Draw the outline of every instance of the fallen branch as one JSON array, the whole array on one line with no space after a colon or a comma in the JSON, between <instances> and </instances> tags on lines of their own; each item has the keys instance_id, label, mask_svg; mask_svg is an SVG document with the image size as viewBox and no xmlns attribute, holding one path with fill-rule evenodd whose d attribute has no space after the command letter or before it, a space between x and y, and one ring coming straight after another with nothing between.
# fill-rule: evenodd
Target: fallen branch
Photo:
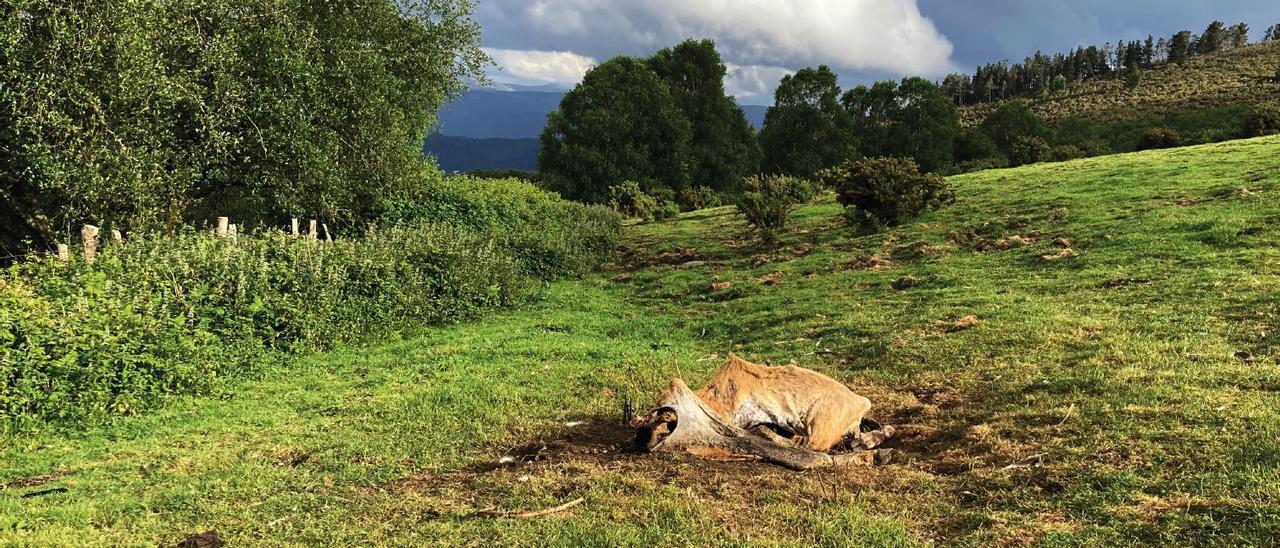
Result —
<instances>
[{"instance_id":1,"label":"fallen branch","mask_svg":"<svg viewBox=\"0 0 1280 548\"><path fill-rule=\"evenodd\" d=\"M69 475L73 473L71 470L62 470L53 473L35 476L0 484L0 490L15 488L20 488L35 487Z\"/></svg>"},{"instance_id":2,"label":"fallen branch","mask_svg":"<svg viewBox=\"0 0 1280 548\"><path fill-rule=\"evenodd\" d=\"M553 507L541 510L513 513L496 511L496 507L490 507L475 513L474 516L509 518L534 518L565 511L584 502L586 498L580 497L566 503Z\"/></svg>"},{"instance_id":3,"label":"fallen branch","mask_svg":"<svg viewBox=\"0 0 1280 548\"><path fill-rule=\"evenodd\" d=\"M1046 454L1043 453L1032 455L1022 460L1017 463L1006 466L1001 470L1007 470L1039 467L1043 465Z\"/></svg>"}]
</instances>

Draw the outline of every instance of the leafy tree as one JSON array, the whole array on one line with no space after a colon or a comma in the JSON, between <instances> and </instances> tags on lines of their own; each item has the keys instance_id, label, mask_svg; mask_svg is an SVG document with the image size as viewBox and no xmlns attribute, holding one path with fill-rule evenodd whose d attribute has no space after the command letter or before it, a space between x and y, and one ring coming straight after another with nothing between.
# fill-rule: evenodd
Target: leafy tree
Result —
<instances>
[{"instance_id":1,"label":"leafy tree","mask_svg":"<svg viewBox=\"0 0 1280 548\"><path fill-rule=\"evenodd\" d=\"M665 82L642 60L630 57L614 57L589 71L582 82L564 96L559 109L548 114L548 122L542 134L538 163L551 185L568 198L598 203L608 200L610 187L628 180L637 181L645 190L658 186L667 186L677 190L686 187L689 181L689 147L691 129Z\"/></svg>"},{"instance_id":2,"label":"leafy tree","mask_svg":"<svg viewBox=\"0 0 1280 548\"><path fill-rule=\"evenodd\" d=\"M420 146L440 104L462 90L464 77L481 77L487 59L479 49L479 29L470 17L470 0L353 0L340 4L283 0L189 0L141 3L122 0L11 0L0 9L0 165L0 237L9 243L26 238L43 248L56 238L61 226L98 221L126 230L175 229L183 223L215 214L234 214L246 224L308 214L343 223L364 222L419 178L422 168Z\"/></svg>"},{"instance_id":3,"label":"leafy tree","mask_svg":"<svg viewBox=\"0 0 1280 548\"><path fill-rule=\"evenodd\" d=\"M732 97L726 96L723 82L726 74L726 68L712 40L688 40L674 47L661 50L648 61L650 67L665 80L677 105L692 127L689 177L698 184L708 186L720 192L736 192L743 177L758 170L760 151L754 132L743 111Z\"/></svg>"},{"instance_id":4,"label":"leafy tree","mask_svg":"<svg viewBox=\"0 0 1280 548\"><path fill-rule=\"evenodd\" d=\"M759 137L763 151L763 171L770 173L781 173L808 178L818 171L858 154L857 141L851 130L852 122L847 112L839 102L840 90L836 75L825 65L816 69L808 68L784 77L775 93L775 104L769 108Z\"/></svg>"},{"instance_id":5,"label":"leafy tree","mask_svg":"<svg viewBox=\"0 0 1280 548\"><path fill-rule=\"evenodd\" d=\"M1078 116L1073 116L1062 121L1056 129L1054 143L1061 145L1081 145L1088 142L1101 139L1105 128L1098 122L1089 118Z\"/></svg>"},{"instance_id":6,"label":"leafy tree","mask_svg":"<svg viewBox=\"0 0 1280 548\"><path fill-rule=\"evenodd\" d=\"M919 77L905 78L901 83L879 82L869 89L863 86L851 90L843 96L842 101L852 118L857 132L862 136L861 147L864 152L879 156L893 156L913 158L925 172L939 171L952 164L956 138L961 131L959 114L954 104L932 83Z\"/></svg>"},{"instance_id":7,"label":"leafy tree","mask_svg":"<svg viewBox=\"0 0 1280 548\"><path fill-rule=\"evenodd\" d=\"M1004 155L1011 156L1014 143L1023 137L1037 137L1042 139L1046 138L1051 134L1045 121L1025 104L1017 100L1004 103L987 118L981 125L982 130L995 144Z\"/></svg>"},{"instance_id":8,"label":"leafy tree","mask_svg":"<svg viewBox=\"0 0 1280 548\"><path fill-rule=\"evenodd\" d=\"M991 138L979 128L969 128L961 132L956 141L954 159L958 162L964 162L998 157L1002 153Z\"/></svg>"}]
</instances>

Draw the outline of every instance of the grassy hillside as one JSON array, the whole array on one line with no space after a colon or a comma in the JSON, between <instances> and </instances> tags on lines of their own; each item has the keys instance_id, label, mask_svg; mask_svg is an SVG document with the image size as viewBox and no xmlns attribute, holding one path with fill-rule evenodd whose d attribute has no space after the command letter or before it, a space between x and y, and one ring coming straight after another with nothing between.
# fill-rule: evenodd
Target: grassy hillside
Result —
<instances>
[{"instance_id":1,"label":"grassy hillside","mask_svg":"<svg viewBox=\"0 0 1280 548\"><path fill-rule=\"evenodd\" d=\"M1049 121L1056 122L1071 116L1081 116L1109 123L1160 117L1173 113L1197 112L1232 105L1252 105L1262 102L1280 102L1280 82L1274 78L1280 65L1280 41L1258 44L1217 54L1193 58L1183 66L1172 65L1144 72L1138 86L1130 88L1123 78L1087 81L1028 103ZM985 103L960 109L965 126L977 125L997 107L998 103Z\"/></svg>"},{"instance_id":2,"label":"grassy hillside","mask_svg":"<svg viewBox=\"0 0 1280 548\"><path fill-rule=\"evenodd\" d=\"M0 438L0 544L157 544L214 528L235 545L381 543L605 545L827 544L1269 544L1280 519L1280 347L1280 137L956 176L957 203L886 233L859 237L843 226L831 199L802 208L779 249L761 249L731 207L631 228L629 250L614 272L592 280L553 284L538 306L369 348L325 355L220 396L177 401L165 411L86 434ZM670 376L701 383L729 350L776 363L792 360L836 376L874 400L873 417L900 428L899 458L889 466L797 474L766 465L620 453L629 433L618 424L623 399L643 407ZM537 510L582 497L586 502L564 512L533 519L493 517L480 511Z\"/></svg>"}]
</instances>

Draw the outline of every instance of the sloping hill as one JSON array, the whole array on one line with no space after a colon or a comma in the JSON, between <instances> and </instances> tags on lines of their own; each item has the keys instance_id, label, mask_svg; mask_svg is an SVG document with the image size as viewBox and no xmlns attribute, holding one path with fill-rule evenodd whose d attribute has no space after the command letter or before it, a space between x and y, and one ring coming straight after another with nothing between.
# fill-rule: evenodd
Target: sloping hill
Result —
<instances>
[{"instance_id":1,"label":"sloping hill","mask_svg":"<svg viewBox=\"0 0 1280 548\"><path fill-rule=\"evenodd\" d=\"M1251 105L1263 102L1280 102L1280 81L1276 81L1276 72L1280 65L1280 41L1273 41L1207 56L1195 57L1184 65L1171 65L1144 72L1137 87L1130 88L1123 78L1086 81L1044 98L1027 101L1051 123L1072 116L1081 116L1104 122L1117 122L1164 116L1171 113L1192 112L1235 105ZM996 107L998 103L985 103L961 108L962 117L966 125L977 125Z\"/></svg>"},{"instance_id":2,"label":"sloping hill","mask_svg":"<svg viewBox=\"0 0 1280 548\"><path fill-rule=\"evenodd\" d=\"M504 169L535 170L540 143L538 138L513 139L499 138L472 138L441 135L431 135L426 138L423 150L425 154L435 157L440 168L447 172L465 172L484 169Z\"/></svg>"},{"instance_id":3,"label":"sloping hill","mask_svg":"<svg viewBox=\"0 0 1280 548\"><path fill-rule=\"evenodd\" d=\"M881 234L859 235L844 226L830 197L797 210L779 248L761 248L733 208L711 209L629 228L628 251L614 270L591 280L553 283L536 307L305 361L216 396L184 399L153 415L123 419L96 432L0 439L0 538L15 545L171 545L194 533L217 528L228 545L474 545L725 545L1273 545L1280 508L1280 137L983 172L955 177L956 203ZM728 351L780 364L792 360L840 379L874 401L873 418L900 428L890 466L797 474L768 465L625 453L629 436L620 416L625 401L643 409L671 376L701 383ZM554 508L581 498L581 503L537 520L507 518L516 512Z\"/></svg>"}]
</instances>

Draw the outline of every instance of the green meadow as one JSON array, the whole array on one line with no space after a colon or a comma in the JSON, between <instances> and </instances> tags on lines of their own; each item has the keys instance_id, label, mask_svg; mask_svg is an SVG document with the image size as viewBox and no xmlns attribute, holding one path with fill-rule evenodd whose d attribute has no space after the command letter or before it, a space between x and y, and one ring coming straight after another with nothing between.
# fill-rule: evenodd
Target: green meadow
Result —
<instances>
[{"instance_id":1,"label":"green meadow","mask_svg":"<svg viewBox=\"0 0 1280 548\"><path fill-rule=\"evenodd\" d=\"M764 247L732 206L695 212L667 221L629 226L622 255L597 276L548 284L531 305L477 320L297 360L201 397L173 398L159 411L84 431L51 431L0 438L0 545L169 545L211 529L232 546L385 544L518 545L1020 545L1173 544L1268 545L1280 535L1280 140L1275 137L975 173L951 178L958 200L902 226L866 236L846 226L831 195L797 209L778 246ZM645 409L672 376L701 384L729 352L774 365L793 361L840 379L874 402L873 419L899 428L890 465L797 473L765 464L630 453L623 408ZM514 516L579 500L578 505L537 517Z\"/></svg>"}]
</instances>

